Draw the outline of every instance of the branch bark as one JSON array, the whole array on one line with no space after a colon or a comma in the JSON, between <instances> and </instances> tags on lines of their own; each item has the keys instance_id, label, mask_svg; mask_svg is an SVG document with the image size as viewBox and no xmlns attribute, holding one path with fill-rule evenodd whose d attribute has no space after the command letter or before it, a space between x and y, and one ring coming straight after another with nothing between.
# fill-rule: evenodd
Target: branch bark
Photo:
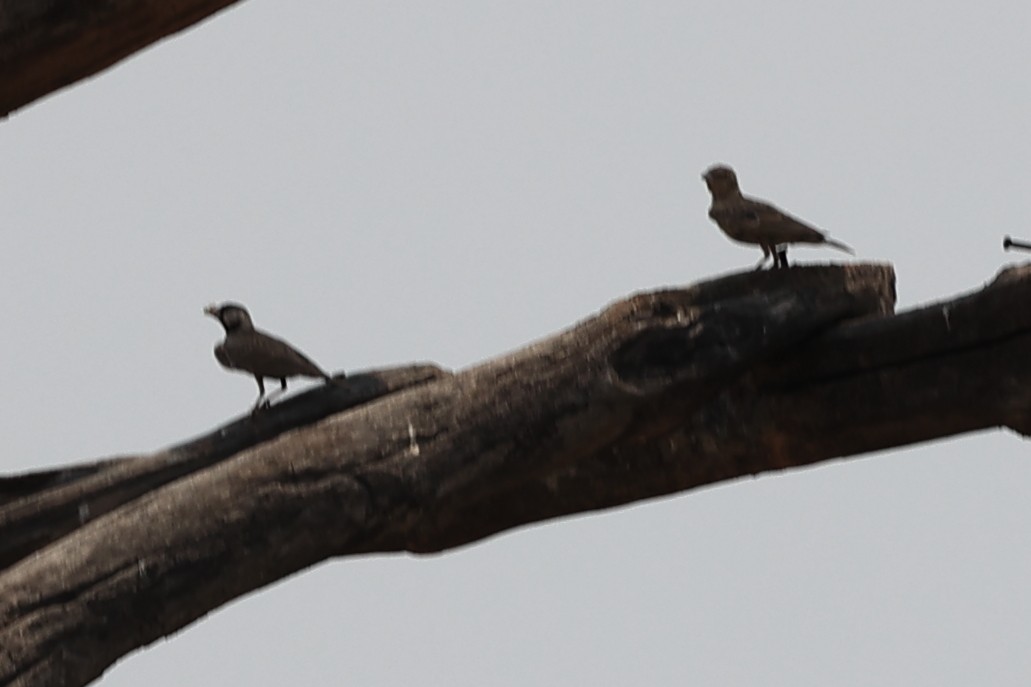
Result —
<instances>
[{"instance_id":1,"label":"branch bark","mask_svg":"<svg viewBox=\"0 0 1031 687\"><path fill-rule=\"evenodd\" d=\"M184 626L234 598L330 557L378 551L432 552L463 545L523 524L682 491L702 484L996 426L1031 432L1031 366L1023 353L1031 342L1031 309L1016 306L1031 300L1031 268L1012 268L978 293L894 316L894 274L888 265L851 265L754 272L625 299L557 336L453 375L425 366L352 377L346 390L316 389L255 418L245 418L200 440L150 456L133 457L0 481L0 542L0 560L0 683L22 685L87 684L120 657Z\"/></svg>"},{"instance_id":2,"label":"branch bark","mask_svg":"<svg viewBox=\"0 0 1031 687\"><path fill-rule=\"evenodd\" d=\"M83 2L76 0L0 0L0 118L52 92L95 74L155 42L180 31L233 4L239 0L108 0L104 2Z\"/></svg>"}]
</instances>

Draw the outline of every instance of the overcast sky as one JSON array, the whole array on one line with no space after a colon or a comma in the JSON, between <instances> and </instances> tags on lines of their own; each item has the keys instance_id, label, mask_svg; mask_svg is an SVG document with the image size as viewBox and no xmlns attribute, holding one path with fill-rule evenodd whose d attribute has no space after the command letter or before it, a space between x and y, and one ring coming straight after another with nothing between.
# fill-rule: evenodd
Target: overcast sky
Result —
<instances>
[{"instance_id":1,"label":"overcast sky","mask_svg":"<svg viewBox=\"0 0 1031 687\"><path fill-rule=\"evenodd\" d=\"M729 242L706 217L709 198L699 174L715 161L734 165L745 192L767 198L857 248L857 260L894 263L901 309L976 288L1016 257L1000 250L1004 233L1031 238L1026 199L1031 169L1030 5L1026 2L555 2L279 2L252 0L0 122L4 236L0 260L1 359L6 361L0 419L6 446L0 468L6 474L123 453L151 451L207 431L250 407L254 380L220 370L211 350L223 331L201 308L228 298L247 304L257 324L289 339L327 369L351 371L424 360L459 369L548 335L634 291L680 285L753 266L761 253ZM729 483L615 511L533 526L432 558L400 555L331 561L223 608L174 637L131 655L100 680L104 687L297 684L494 686L557 685L1026 685L1031 672L1031 571L1028 443L1010 432L994 432ZM834 251L801 248L790 254L798 262L852 259Z\"/></svg>"}]
</instances>

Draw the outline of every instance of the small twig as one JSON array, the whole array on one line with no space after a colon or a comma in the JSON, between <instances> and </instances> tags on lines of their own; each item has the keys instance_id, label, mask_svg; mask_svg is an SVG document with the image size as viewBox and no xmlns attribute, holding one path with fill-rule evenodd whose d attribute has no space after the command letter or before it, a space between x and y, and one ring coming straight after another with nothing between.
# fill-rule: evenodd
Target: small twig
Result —
<instances>
[{"instance_id":1,"label":"small twig","mask_svg":"<svg viewBox=\"0 0 1031 687\"><path fill-rule=\"evenodd\" d=\"M1008 250L1012 248L1022 250L1031 251L1031 243L1013 239L1009 236L1004 236L1003 245L1004 250Z\"/></svg>"}]
</instances>

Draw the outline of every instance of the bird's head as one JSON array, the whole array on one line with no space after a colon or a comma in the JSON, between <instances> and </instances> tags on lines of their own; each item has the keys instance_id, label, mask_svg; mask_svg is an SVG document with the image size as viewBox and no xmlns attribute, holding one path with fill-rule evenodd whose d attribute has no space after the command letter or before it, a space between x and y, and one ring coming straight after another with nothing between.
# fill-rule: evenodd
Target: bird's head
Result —
<instances>
[{"instance_id":1,"label":"bird's head","mask_svg":"<svg viewBox=\"0 0 1031 687\"><path fill-rule=\"evenodd\" d=\"M241 304L229 302L218 305L213 304L208 306L204 309L204 314L214 317L219 320L222 325L228 333L239 330L253 330L253 325L249 313Z\"/></svg>"},{"instance_id":2,"label":"bird's head","mask_svg":"<svg viewBox=\"0 0 1031 687\"><path fill-rule=\"evenodd\" d=\"M735 172L729 166L721 165L715 165L707 170L702 176L713 196L718 197L729 195L740 192Z\"/></svg>"}]
</instances>

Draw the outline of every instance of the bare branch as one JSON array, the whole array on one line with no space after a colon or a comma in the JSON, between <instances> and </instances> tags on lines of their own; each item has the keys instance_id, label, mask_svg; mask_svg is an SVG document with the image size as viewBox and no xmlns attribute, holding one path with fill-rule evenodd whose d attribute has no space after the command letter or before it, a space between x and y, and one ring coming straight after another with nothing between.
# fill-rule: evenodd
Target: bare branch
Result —
<instances>
[{"instance_id":1,"label":"bare branch","mask_svg":"<svg viewBox=\"0 0 1031 687\"><path fill-rule=\"evenodd\" d=\"M105 2L84 2L73 0L0 0L0 118L52 92L91 76L159 40L182 30L235 3L238 0L109 0Z\"/></svg>"},{"instance_id":2,"label":"bare branch","mask_svg":"<svg viewBox=\"0 0 1031 687\"><path fill-rule=\"evenodd\" d=\"M1031 268L1012 269L975 294L893 317L894 273L884 265L797 268L733 275L687 288L634 296L550 339L451 376L423 368L393 392L314 422L289 420L290 406L275 407L265 419L279 429L264 434L246 419L229 427L252 438L213 459L203 457L214 442L198 440L189 466L146 486L147 464L164 465L170 452L111 463L48 485L44 478L21 476L27 496L10 489L2 513L31 512L31 503L45 503L58 527L32 530L43 547L0 573L0 681L21 685L85 684L126 653L183 627L227 601L329 557L376 551L438 551L478 540L518 525L676 492L716 481L1000 425L1031 431L1031 367L1021 354L1031 342L1031 309L1017 306L1031 298ZM118 498L104 504L103 515L67 531L69 507L86 503L94 514L92 479L137 465L135 476L115 481ZM8 517L5 537L31 521Z\"/></svg>"},{"instance_id":3,"label":"bare branch","mask_svg":"<svg viewBox=\"0 0 1031 687\"><path fill-rule=\"evenodd\" d=\"M148 456L119 457L95 463L0 479L0 571L29 554L62 537L77 527L169 482L209 467L247 448L272 439L286 431L309 425L328 416L366 403L389 394L443 377L447 373L434 366L423 365L390 369L349 377L345 386L329 385L316 388L278 404L275 412L245 417L202 437Z\"/></svg>"}]
</instances>

